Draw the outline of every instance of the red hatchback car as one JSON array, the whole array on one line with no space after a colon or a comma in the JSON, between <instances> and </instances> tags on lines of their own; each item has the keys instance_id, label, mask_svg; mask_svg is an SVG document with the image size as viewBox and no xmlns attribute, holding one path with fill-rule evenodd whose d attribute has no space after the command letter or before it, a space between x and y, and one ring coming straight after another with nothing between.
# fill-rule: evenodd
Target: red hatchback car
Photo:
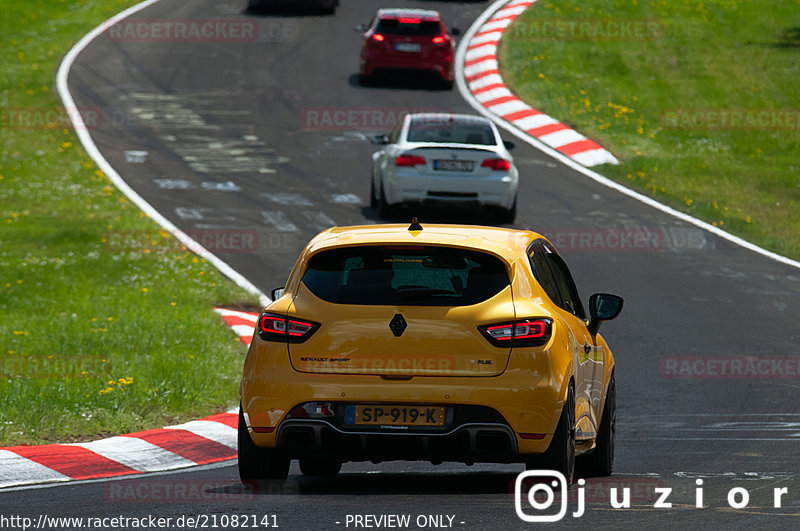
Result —
<instances>
[{"instance_id":1,"label":"red hatchback car","mask_svg":"<svg viewBox=\"0 0 800 531\"><path fill-rule=\"evenodd\" d=\"M440 13L434 10L412 9L380 9L364 34L364 41L361 52L359 81L363 83L380 70L434 71L448 89L453 86L454 70L455 41L443 24Z\"/></svg>"}]
</instances>

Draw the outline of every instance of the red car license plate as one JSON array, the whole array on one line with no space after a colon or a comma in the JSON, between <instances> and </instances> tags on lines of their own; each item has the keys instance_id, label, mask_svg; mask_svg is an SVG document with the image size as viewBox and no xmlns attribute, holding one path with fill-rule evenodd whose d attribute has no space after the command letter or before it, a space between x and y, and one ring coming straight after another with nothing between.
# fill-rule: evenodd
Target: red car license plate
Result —
<instances>
[{"instance_id":1,"label":"red car license plate","mask_svg":"<svg viewBox=\"0 0 800 531\"><path fill-rule=\"evenodd\" d=\"M398 43L394 46L397 51L408 52L421 52L421 45L418 43Z\"/></svg>"}]
</instances>

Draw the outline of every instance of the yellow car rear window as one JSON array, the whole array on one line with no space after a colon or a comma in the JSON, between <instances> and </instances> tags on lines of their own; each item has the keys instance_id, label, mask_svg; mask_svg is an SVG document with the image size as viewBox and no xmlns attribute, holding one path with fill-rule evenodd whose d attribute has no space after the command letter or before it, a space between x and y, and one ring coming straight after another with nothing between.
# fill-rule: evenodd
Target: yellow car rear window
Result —
<instances>
[{"instance_id":1,"label":"yellow car rear window","mask_svg":"<svg viewBox=\"0 0 800 531\"><path fill-rule=\"evenodd\" d=\"M459 306L475 304L484 301L496 294L510 283L506 269L498 258L483 252L454 248L431 246L355 246L324 251L312 257L302 280L306 287L317 296L329 302L344 304L444 306Z\"/></svg>"}]
</instances>

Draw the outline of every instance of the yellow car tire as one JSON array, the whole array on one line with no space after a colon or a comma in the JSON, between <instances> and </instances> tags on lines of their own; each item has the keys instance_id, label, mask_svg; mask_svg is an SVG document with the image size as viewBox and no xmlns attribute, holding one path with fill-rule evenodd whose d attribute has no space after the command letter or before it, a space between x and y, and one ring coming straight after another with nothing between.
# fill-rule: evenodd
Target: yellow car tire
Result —
<instances>
[{"instance_id":1,"label":"yellow car tire","mask_svg":"<svg viewBox=\"0 0 800 531\"><path fill-rule=\"evenodd\" d=\"M282 483L287 479L290 462L287 456L282 452L273 448L262 448L255 445L249 434L242 409L240 404L238 428L238 467L240 478L243 483L253 482L257 484L269 482Z\"/></svg>"},{"instance_id":2,"label":"yellow car tire","mask_svg":"<svg viewBox=\"0 0 800 531\"><path fill-rule=\"evenodd\" d=\"M615 380L612 372L609 384L604 408L598 433L595 449L589 454L578 458L578 465L581 475L592 477L603 477L612 475L615 446L616 422L616 403Z\"/></svg>"},{"instance_id":3,"label":"yellow car tire","mask_svg":"<svg viewBox=\"0 0 800 531\"><path fill-rule=\"evenodd\" d=\"M553 437L547 450L539 456L532 456L526 463L526 469L551 469L562 473L570 485L573 481L575 468L575 406L574 387L570 384L566 402L563 409Z\"/></svg>"}]
</instances>

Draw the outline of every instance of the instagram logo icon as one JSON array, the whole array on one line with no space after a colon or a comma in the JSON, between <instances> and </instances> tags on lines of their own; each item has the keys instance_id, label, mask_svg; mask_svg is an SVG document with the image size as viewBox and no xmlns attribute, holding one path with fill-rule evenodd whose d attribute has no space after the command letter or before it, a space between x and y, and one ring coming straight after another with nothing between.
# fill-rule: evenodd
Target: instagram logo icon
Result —
<instances>
[{"instance_id":1,"label":"instagram logo icon","mask_svg":"<svg viewBox=\"0 0 800 531\"><path fill-rule=\"evenodd\" d=\"M529 470L518 475L516 479L514 496L516 513L521 520L528 522L553 522L561 520L565 516L567 509L567 482L565 477L562 473L552 470ZM559 511L552 514L540 514L553 506L556 496L556 490L560 493ZM527 496L525 496L523 484L527 478L537 478L538 482L531 485L527 490ZM531 508L538 512L537 514L527 514L523 508L523 497L527 498L527 502Z\"/></svg>"}]
</instances>

